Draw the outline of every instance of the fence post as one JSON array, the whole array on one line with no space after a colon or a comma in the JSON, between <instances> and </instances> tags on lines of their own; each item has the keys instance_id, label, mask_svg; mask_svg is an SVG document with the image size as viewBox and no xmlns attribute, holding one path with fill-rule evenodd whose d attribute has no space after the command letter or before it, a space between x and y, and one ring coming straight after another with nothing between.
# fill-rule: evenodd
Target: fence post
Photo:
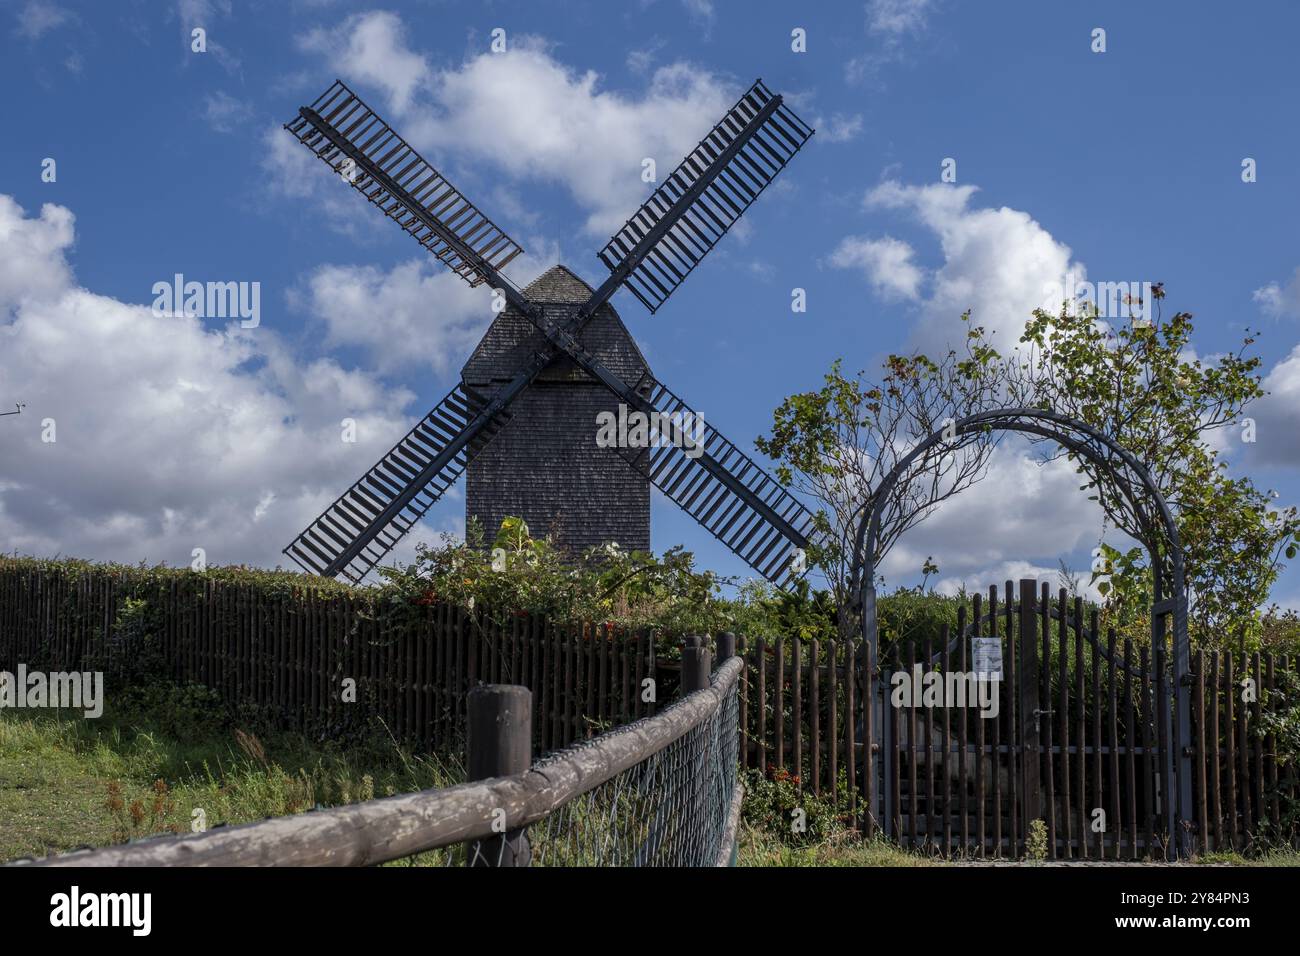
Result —
<instances>
[{"instance_id":1,"label":"fence post","mask_svg":"<svg viewBox=\"0 0 1300 956\"><path fill-rule=\"evenodd\" d=\"M530 768L532 756L532 696L529 688L512 685L481 685L470 690L467 699L467 760L468 780L473 781L522 773ZM530 865L531 851L525 827L467 844L467 865L481 867L521 867Z\"/></svg>"},{"instance_id":2,"label":"fence post","mask_svg":"<svg viewBox=\"0 0 1300 956\"><path fill-rule=\"evenodd\" d=\"M1019 694L1020 700L1024 809L1022 818L1023 838L1028 839L1030 823L1043 817L1040 745L1040 722L1038 636L1037 630L1038 606L1038 582L1034 579L1021 579L1019 583L1019 647L1021 659L1018 677L1020 683ZM1045 709L1050 710L1049 700Z\"/></svg>"},{"instance_id":3,"label":"fence post","mask_svg":"<svg viewBox=\"0 0 1300 956\"><path fill-rule=\"evenodd\" d=\"M736 648L736 635L732 632L721 632L716 636L717 662L719 666L731 658L735 656Z\"/></svg>"},{"instance_id":4,"label":"fence post","mask_svg":"<svg viewBox=\"0 0 1300 956\"><path fill-rule=\"evenodd\" d=\"M698 634L686 637L682 651L681 696L710 687L711 655L707 644Z\"/></svg>"}]
</instances>

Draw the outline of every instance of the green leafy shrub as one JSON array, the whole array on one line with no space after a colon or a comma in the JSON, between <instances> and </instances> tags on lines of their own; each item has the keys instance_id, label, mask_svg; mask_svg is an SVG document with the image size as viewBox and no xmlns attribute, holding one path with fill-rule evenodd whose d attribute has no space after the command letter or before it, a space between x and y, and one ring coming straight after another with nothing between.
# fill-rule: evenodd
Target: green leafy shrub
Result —
<instances>
[{"instance_id":1,"label":"green leafy shrub","mask_svg":"<svg viewBox=\"0 0 1300 956\"><path fill-rule=\"evenodd\" d=\"M1289 846L1300 831L1300 800L1295 796L1300 778L1300 676L1290 669L1278 669L1274 688L1261 692L1261 719L1253 725L1251 731L1257 738L1272 738L1274 742L1278 777L1276 786L1265 785L1265 799L1278 799L1280 814L1276 820L1266 818L1259 820L1256 841L1263 848Z\"/></svg>"},{"instance_id":2,"label":"green leafy shrub","mask_svg":"<svg viewBox=\"0 0 1300 956\"><path fill-rule=\"evenodd\" d=\"M532 537L526 524L518 518L506 518L489 548L477 523L470 523L463 543L444 534L441 547L418 546L416 560L407 567L379 571L384 580L381 600L415 606L448 603L489 614L502 623L513 613L531 613L555 620L583 620L635 626L654 626L673 634L715 631L725 619L718 598L721 580L713 573L696 571L692 554L677 546L658 557L641 551L625 551L612 543L589 550L572 560L547 540Z\"/></svg>"},{"instance_id":3,"label":"green leafy shrub","mask_svg":"<svg viewBox=\"0 0 1300 956\"><path fill-rule=\"evenodd\" d=\"M750 826L761 830L790 845L808 845L823 842L850 823L851 818L847 810L849 793L847 774L842 774L839 782L840 804L825 797L818 797L809 790L801 788L799 778L782 769L774 769L767 774L752 769L745 772L742 820Z\"/></svg>"}]
</instances>

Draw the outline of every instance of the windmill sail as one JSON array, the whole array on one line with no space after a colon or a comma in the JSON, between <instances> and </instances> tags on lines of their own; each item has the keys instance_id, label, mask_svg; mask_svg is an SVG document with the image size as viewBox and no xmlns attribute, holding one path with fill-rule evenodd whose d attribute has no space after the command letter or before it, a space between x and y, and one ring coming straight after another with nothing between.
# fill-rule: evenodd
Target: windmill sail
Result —
<instances>
[{"instance_id":1,"label":"windmill sail","mask_svg":"<svg viewBox=\"0 0 1300 956\"><path fill-rule=\"evenodd\" d=\"M460 476L471 459L510 421L505 411L497 410L460 383L376 464L334 502L283 551L309 573L333 576L341 574L354 582L360 581L395 545Z\"/></svg>"},{"instance_id":2,"label":"windmill sail","mask_svg":"<svg viewBox=\"0 0 1300 956\"><path fill-rule=\"evenodd\" d=\"M593 298L611 294L620 282L653 314L734 224L814 132L758 80L614 236L597 255L611 272L611 278Z\"/></svg>"},{"instance_id":3,"label":"windmill sail","mask_svg":"<svg viewBox=\"0 0 1300 956\"><path fill-rule=\"evenodd\" d=\"M770 581L783 587L804 574L796 553L806 550L815 533L812 514L753 460L703 420L686 403L647 373L636 385L636 391L647 396L649 404L668 421L681 424L677 431L687 435L683 443L660 441L647 447L620 449L620 454L637 470L743 560ZM703 449L689 447L697 442Z\"/></svg>"},{"instance_id":4,"label":"windmill sail","mask_svg":"<svg viewBox=\"0 0 1300 956\"><path fill-rule=\"evenodd\" d=\"M453 271L474 286L488 280L498 284L494 275L523 251L521 246L483 214L347 86L338 80L284 127Z\"/></svg>"}]
</instances>

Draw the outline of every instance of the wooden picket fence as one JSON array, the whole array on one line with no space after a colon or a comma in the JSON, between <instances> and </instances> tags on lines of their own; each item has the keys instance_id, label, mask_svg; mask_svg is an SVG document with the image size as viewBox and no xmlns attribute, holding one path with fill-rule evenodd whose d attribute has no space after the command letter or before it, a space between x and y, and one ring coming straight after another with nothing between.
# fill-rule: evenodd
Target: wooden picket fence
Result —
<instances>
[{"instance_id":1,"label":"wooden picket fence","mask_svg":"<svg viewBox=\"0 0 1300 956\"><path fill-rule=\"evenodd\" d=\"M680 664L657 660L655 642L648 632L580 622L554 622L519 613L500 623L487 614L436 604L392 614L361 594L328 594L308 588L291 591L179 573L148 590L149 620L155 622L154 642L166 674L176 681L207 685L230 705L252 705L287 727L333 736L380 718L398 739L423 748L458 751L463 743L467 691L481 683L519 683L533 690L535 747L539 753L563 747L613 726L650 714L674 692ZM140 591L129 572L34 570L15 560L0 561L0 670L14 671L21 661L29 670L118 670L145 646L131 635L129 600ZM656 679L656 694L641 692L645 677Z\"/></svg>"},{"instance_id":2,"label":"wooden picket fence","mask_svg":"<svg viewBox=\"0 0 1300 956\"><path fill-rule=\"evenodd\" d=\"M1283 815L1287 807L1296 807L1300 797L1298 770L1294 763L1280 762L1275 737L1252 732L1250 728L1260 724L1266 703L1288 673L1295 680L1299 660L1287 656L1255 653L1245 657L1202 651L1195 655L1192 718L1197 751L1203 755L1194 768L1193 787L1198 831L1204 835L1203 844L1209 850L1245 849L1263 824L1282 828L1281 836L1297 843ZM1246 701L1246 678L1264 692Z\"/></svg>"},{"instance_id":3,"label":"wooden picket fence","mask_svg":"<svg viewBox=\"0 0 1300 956\"><path fill-rule=\"evenodd\" d=\"M955 630L945 625L937 639L895 642L883 655L880 682L864 683L857 641L741 640L745 671L741 698L742 762L846 808L853 822L869 833L880 829L906 847L944 855L1024 856L1033 821L1042 820L1050 859L1135 859L1165 855L1169 845L1166 801L1171 790L1167 765L1172 703L1163 650L1138 649L1099 627L1095 612L1044 585L1023 611L1010 581L1000 595L996 586L958 609ZM1203 650L1192 655L1193 837L1199 850L1253 849L1263 841L1296 843L1297 768L1279 755L1276 739L1258 732L1265 706L1299 662L1284 655L1254 654L1247 659ZM939 674L970 671L969 636L999 638L1004 666L996 718L982 718L969 707L896 706L884 722L895 673L910 678L916 665ZM1254 699L1242 684L1243 665L1254 686Z\"/></svg>"}]
</instances>

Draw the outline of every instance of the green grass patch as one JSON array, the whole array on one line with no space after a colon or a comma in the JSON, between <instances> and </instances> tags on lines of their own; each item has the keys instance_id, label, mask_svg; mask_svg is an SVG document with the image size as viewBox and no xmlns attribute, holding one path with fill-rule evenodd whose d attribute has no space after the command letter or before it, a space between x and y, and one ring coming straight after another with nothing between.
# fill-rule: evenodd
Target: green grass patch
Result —
<instances>
[{"instance_id":1,"label":"green grass patch","mask_svg":"<svg viewBox=\"0 0 1300 956\"><path fill-rule=\"evenodd\" d=\"M170 689L143 706L106 713L97 721L51 711L0 711L0 845L0 861L87 846L104 846L157 833L190 832L199 810L209 826L235 824L460 782L464 774L456 762L411 752L378 729L369 739L347 745L316 742L300 734L245 730L217 708L193 707L193 690Z\"/></svg>"},{"instance_id":2,"label":"green grass patch","mask_svg":"<svg viewBox=\"0 0 1300 956\"><path fill-rule=\"evenodd\" d=\"M1192 863L1204 865L1223 865L1253 867L1300 867L1300 850L1280 848L1265 851L1247 856L1231 851L1221 851L1203 854L1193 858Z\"/></svg>"},{"instance_id":3,"label":"green grass patch","mask_svg":"<svg viewBox=\"0 0 1300 956\"><path fill-rule=\"evenodd\" d=\"M946 865L943 860L906 851L881 839L866 840L851 831L838 831L825 840L814 844L794 845L761 829L742 825L737 865L756 867L909 867Z\"/></svg>"}]
</instances>

